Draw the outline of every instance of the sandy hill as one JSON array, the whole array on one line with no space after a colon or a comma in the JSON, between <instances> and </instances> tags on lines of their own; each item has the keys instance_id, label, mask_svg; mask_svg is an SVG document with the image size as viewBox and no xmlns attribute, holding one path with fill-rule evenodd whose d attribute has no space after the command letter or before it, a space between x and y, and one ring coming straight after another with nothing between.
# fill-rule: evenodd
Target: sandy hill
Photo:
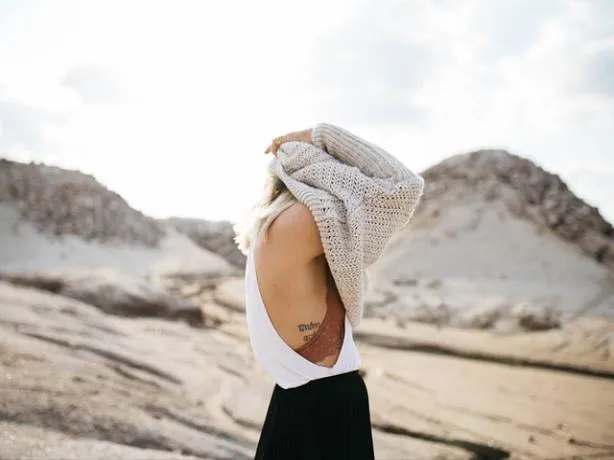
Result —
<instances>
[{"instance_id":1,"label":"sandy hill","mask_svg":"<svg viewBox=\"0 0 614 460\"><path fill-rule=\"evenodd\" d=\"M234 240L235 232L232 223L227 221L208 221L202 219L174 217L160 221L162 224L171 226L181 233L187 236L200 247L219 255L238 268L243 269L245 265L245 256L238 248Z\"/></svg>"},{"instance_id":2,"label":"sandy hill","mask_svg":"<svg viewBox=\"0 0 614 460\"><path fill-rule=\"evenodd\" d=\"M0 270L12 272L69 268L112 268L122 272L137 274L162 273L231 273L233 268L220 257L199 247L188 238L170 227L135 210L119 195L109 190L89 175L42 164L25 164L1 159L0 164Z\"/></svg>"},{"instance_id":3,"label":"sandy hill","mask_svg":"<svg viewBox=\"0 0 614 460\"><path fill-rule=\"evenodd\" d=\"M586 314L614 314L614 229L598 212L573 194L559 177L549 173L530 161L502 151L481 151L453 157L425 171L426 186L424 198L412 223L392 240L379 262L373 267L369 311L376 315L392 314L405 318L473 326L509 326L518 321L533 322L536 328L554 326L562 317Z\"/></svg>"}]
</instances>

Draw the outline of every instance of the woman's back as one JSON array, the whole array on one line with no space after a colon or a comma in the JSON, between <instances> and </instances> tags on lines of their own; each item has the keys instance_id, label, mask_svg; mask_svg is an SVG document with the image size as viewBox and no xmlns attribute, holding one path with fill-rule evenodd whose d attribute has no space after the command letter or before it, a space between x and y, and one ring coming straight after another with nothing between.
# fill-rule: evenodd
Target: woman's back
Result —
<instances>
[{"instance_id":1,"label":"woman's back","mask_svg":"<svg viewBox=\"0 0 614 460\"><path fill-rule=\"evenodd\" d=\"M272 262L277 258L272 246L267 248L257 245L248 252L245 277L246 289L246 317L250 340L254 353L261 366L275 381L282 388L287 389L296 388L313 381L355 371L360 367L360 357L352 335L352 327L343 310L329 314L331 302L325 307L323 301L317 299L318 293L309 294L309 287L317 284L318 273L305 274L301 275L300 271L289 271L290 275L275 275L284 272L283 267ZM309 329L317 334L325 327L326 332L310 339L303 350L304 337ZM292 296L292 288L302 291L302 295ZM275 297L275 301L267 299L271 306L265 304L264 297ZM322 317L321 325L317 326L319 313ZM340 298L334 289L332 297ZM289 285L280 287L285 281ZM306 280L305 284L300 283L301 279ZM311 298L315 305L309 304ZM339 301L338 307L343 308ZM309 280L315 281L312 285ZM326 308L324 312L319 311Z\"/></svg>"},{"instance_id":2,"label":"woman's back","mask_svg":"<svg viewBox=\"0 0 614 460\"><path fill-rule=\"evenodd\" d=\"M272 225L268 237L257 244L253 254L259 290L268 315L277 333L288 346L316 364L332 368L338 358L342 343L345 313L323 253L311 258L302 255L308 248L310 238L300 238L310 231L317 232L313 219L307 208L297 203L282 213ZM286 235L280 234L290 230L296 241L288 248ZM318 353L309 353L316 347L309 347L313 341L318 341ZM287 225L302 226L302 230L282 228ZM285 223L289 219L293 219L292 224Z\"/></svg>"}]
</instances>

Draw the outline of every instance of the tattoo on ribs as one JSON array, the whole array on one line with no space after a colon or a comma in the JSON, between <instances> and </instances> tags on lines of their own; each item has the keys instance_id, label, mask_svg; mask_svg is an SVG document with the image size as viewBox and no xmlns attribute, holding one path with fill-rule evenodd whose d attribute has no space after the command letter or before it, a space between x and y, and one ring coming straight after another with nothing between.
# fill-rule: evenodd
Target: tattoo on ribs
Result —
<instances>
[{"instance_id":1,"label":"tattoo on ribs","mask_svg":"<svg viewBox=\"0 0 614 460\"><path fill-rule=\"evenodd\" d=\"M299 332L308 332L316 330L320 326L320 322L314 322L312 321L308 323L303 323L298 325Z\"/></svg>"},{"instance_id":2,"label":"tattoo on ribs","mask_svg":"<svg viewBox=\"0 0 614 460\"><path fill-rule=\"evenodd\" d=\"M315 333L311 333L313 334L308 334L303 337L303 342L306 343L310 341L315 335Z\"/></svg>"},{"instance_id":3,"label":"tattoo on ribs","mask_svg":"<svg viewBox=\"0 0 614 460\"><path fill-rule=\"evenodd\" d=\"M309 342L316 332L321 323L319 322L314 322L312 321L308 323L303 323L298 325L299 332L306 333L303 337L303 342L305 343Z\"/></svg>"}]
</instances>

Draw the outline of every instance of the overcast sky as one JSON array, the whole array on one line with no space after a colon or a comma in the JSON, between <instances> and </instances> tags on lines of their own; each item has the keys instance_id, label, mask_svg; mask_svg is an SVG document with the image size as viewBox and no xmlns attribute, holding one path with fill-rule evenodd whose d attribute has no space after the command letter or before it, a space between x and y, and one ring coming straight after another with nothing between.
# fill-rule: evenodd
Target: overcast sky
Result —
<instances>
[{"instance_id":1,"label":"overcast sky","mask_svg":"<svg viewBox=\"0 0 614 460\"><path fill-rule=\"evenodd\" d=\"M0 0L0 157L41 161L90 172L137 208L156 217L175 215L234 220L252 204L260 189L267 160L263 153L271 137L323 121L338 123L387 148L410 167L419 171L451 155L486 147L503 148L529 158L563 178L574 191L614 221L614 0L424 0L402 1L370 0L313 0L135 1L55 1Z\"/></svg>"}]
</instances>

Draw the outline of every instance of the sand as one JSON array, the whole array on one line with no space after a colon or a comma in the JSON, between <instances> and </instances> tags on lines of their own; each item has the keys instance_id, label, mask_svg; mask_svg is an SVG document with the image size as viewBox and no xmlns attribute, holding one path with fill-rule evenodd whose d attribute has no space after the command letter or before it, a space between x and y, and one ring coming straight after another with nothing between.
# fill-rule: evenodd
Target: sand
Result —
<instances>
[{"instance_id":1,"label":"sand","mask_svg":"<svg viewBox=\"0 0 614 460\"><path fill-rule=\"evenodd\" d=\"M100 268L114 270L123 273L140 276L153 275L157 276L189 274L214 275L224 275L235 273L236 269L220 257L199 247L187 237L170 229L157 248L117 243L88 242L78 237L67 235L59 239L39 233L32 224L19 220L17 212L8 205L0 204L0 271L14 273L33 271L60 270L76 270L86 268Z\"/></svg>"},{"instance_id":2,"label":"sand","mask_svg":"<svg viewBox=\"0 0 614 460\"><path fill-rule=\"evenodd\" d=\"M214 306L227 314L215 328L196 329L180 322L146 318L126 318L109 315L89 305L64 297L0 283L0 419L7 421L0 428L0 450L6 459L74 457L105 458L145 458L153 448L152 458L175 460L186 457L230 459L249 459L253 453L273 385L254 360L249 347L243 312L210 300L202 304L206 316ZM538 333L521 347L524 336L502 337L494 347L483 332L450 330L421 325L403 330L390 322L366 319L357 336L371 402L377 460L413 459L526 458L614 458L614 371L611 359L587 347L581 334L564 334L569 346L561 349L553 331ZM612 337L612 325L578 325L587 335ZM214 298L217 287L197 295L205 300ZM504 360L511 353L526 364ZM377 344L381 335L398 341ZM538 352L541 363L529 362ZM590 363L592 372L573 369L585 367ZM549 369L548 362L566 365ZM479 356L479 352L491 354L489 360Z\"/></svg>"}]
</instances>

